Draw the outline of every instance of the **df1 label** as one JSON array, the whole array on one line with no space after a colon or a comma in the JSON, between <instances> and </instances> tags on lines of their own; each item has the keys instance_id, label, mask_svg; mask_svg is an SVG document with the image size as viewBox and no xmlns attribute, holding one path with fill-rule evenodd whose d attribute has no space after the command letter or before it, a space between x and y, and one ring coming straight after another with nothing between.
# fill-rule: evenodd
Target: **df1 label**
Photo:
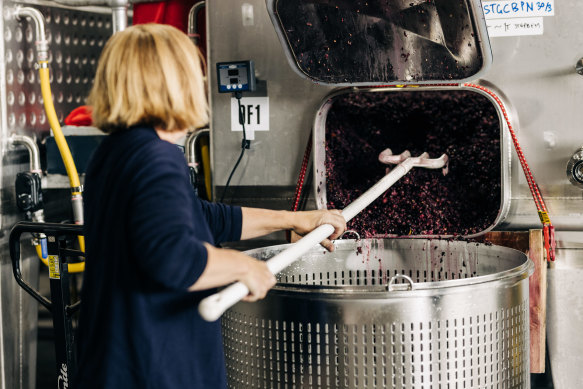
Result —
<instances>
[{"instance_id":1,"label":"df1 label","mask_svg":"<svg viewBox=\"0 0 583 389\"><path fill-rule=\"evenodd\" d=\"M246 137L249 141L255 139L254 135L256 131L269 131L269 97L244 97L240 99L241 107L241 112L245 127ZM236 98L231 98L231 131L237 131L241 132L243 128L239 121L239 105Z\"/></svg>"}]
</instances>

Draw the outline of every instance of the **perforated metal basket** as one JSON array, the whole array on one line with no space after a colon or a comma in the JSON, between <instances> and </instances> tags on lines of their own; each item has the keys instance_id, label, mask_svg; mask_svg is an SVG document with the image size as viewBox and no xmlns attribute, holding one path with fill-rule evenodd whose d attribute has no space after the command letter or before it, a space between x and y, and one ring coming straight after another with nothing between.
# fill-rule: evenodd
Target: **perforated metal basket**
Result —
<instances>
[{"instance_id":1,"label":"perforated metal basket","mask_svg":"<svg viewBox=\"0 0 583 389\"><path fill-rule=\"evenodd\" d=\"M229 385L233 388L530 388L528 277L533 265L523 253L502 247L458 241L415 239L337 241L335 253L327 253L319 246L278 275L278 284L264 300L254 303L239 303L224 315L222 321ZM284 245L250 251L256 258L267 259L288 246Z\"/></svg>"}]
</instances>

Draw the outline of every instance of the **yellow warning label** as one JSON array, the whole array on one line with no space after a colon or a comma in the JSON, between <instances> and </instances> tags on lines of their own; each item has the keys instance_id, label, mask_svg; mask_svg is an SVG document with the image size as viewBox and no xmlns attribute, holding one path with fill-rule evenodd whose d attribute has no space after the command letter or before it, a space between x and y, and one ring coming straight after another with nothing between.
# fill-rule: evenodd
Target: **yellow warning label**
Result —
<instances>
[{"instance_id":1,"label":"yellow warning label","mask_svg":"<svg viewBox=\"0 0 583 389\"><path fill-rule=\"evenodd\" d=\"M54 279L60 279L60 270L59 257L55 255L49 255L48 257L49 269L49 278Z\"/></svg>"},{"instance_id":2,"label":"yellow warning label","mask_svg":"<svg viewBox=\"0 0 583 389\"><path fill-rule=\"evenodd\" d=\"M542 211L538 211L540 220L541 220L542 224L546 224L550 223L550 219L547 213L547 212Z\"/></svg>"}]
</instances>

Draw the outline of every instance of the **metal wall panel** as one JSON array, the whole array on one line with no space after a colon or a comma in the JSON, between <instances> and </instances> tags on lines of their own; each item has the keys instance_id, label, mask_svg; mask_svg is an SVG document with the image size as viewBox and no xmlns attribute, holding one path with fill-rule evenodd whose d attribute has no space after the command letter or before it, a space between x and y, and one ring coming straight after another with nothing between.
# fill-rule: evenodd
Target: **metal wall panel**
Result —
<instances>
[{"instance_id":1,"label":"metal wall panel","mask_svg":"<svg viewBox=\"0 0 583 389\"><path fill-rule=\"evenodd\" d=\"M546 200L551 218L558 230L583 230L583 191L569 183L565 172L568 160L583 143L583 131L578 127L583 119L583 112L580 108L580 103L583 99L583 76L576 73L575 66L579 58L583 56L580 46L582 34L577 27L580 16L583 12L583 3L573 0L554 1L555 16L544 17L544 34L518 37L496 37L490 39L494 58L492 67L485 78L503 91L516 113L519 124L517 134L526 158ZM514 153L513 162L512 203L507 228L527 228L539 225L531 195Z\"/></svg>"},{"instance_id":2,"label":"metal wall panel","mask_svg":"<svg viewBox=\"0 0 583 389\"><path fill-rule=\"evenodd\" d=\"M8 137L12 134L26 135L36 139L43 139L49 135L49 128L43 108L38 75L34 65L36 61L34 49L34 27L27 20L17 21L13 18L12 11L16 6L31 6L40 10L46 18L50 52L49 58L52 90L56 111L60 121L74 108L83 104L90 88L101 49L111 34L111 13L110 9L55 7L55 3L46 1L17 2L1 1L3 16L0 20L0 28L3 32L3 37L0 41L0 54L4 60L0 64L0 121L1 125L0 138L3 159L0 167L1 179L0 273L0 388L35 388L38 303L20 288L14 280L8 246L8 236L11 226L18 221L23 220L23 214L16 208L14 184L17 173L29 170L28 152L22 147L15 148L8 143ZM38 284L40 266L32 247L23 238L23 275L31 285ZM61 217L63 208L60 200L49 195L44 208L59 205L46 213Z\"/></svg>"},{"instance_id":3,"label":"metal wall panel","mask_svg":"<svg viewBox=\"0 0 583 389\"><path fill-rule=\"evenodd\" d=\"M583 388L583 375L579 372L583 363L583 340L580 335L583 330L583 292L581 288L581 281L583 277L583 249L558 249L556 265L548 271L547 322L547 342L554 387L558 389Z\"/></svg>"},{"instance_id":4,"label":"metal wall panel","mask_svg":"<svg viewBox=\"0 0 583 389\"><path fill-rule=\"evenodd\" d=\"M16 207L16 202L14 188L16 173L28 170L28 153L24 150L14 150L6 153L3 159L3 165L1 209L2 227L0 231L0 378L0 388L35 388L38 303L16 284L13 276L8 244L8 239L10 228L16 222L22 220L22 215ZM23 277L30 281L31 285L38 283L39 271L39 261L33 254L32 247L23 245Z\"/></svg>"},{"instance_id":5,"label":"metal wall panel","mask_svg":"<svg viewBox=\"0 0 583 389\"><path fill-rule=\"evenodd\" d=\"M231 185L254 186L290 186L294 185L301 163L302 156L315 115L322 99L333 88L320 86L299 77L297 73L290 68L270 20L263 0L253 0L244 2L234 2L227 0L208 1L207 8L209 36L208 48L209 56L208 66L209 70L212 111L211 133L213 173L213 185L224 186L240 151L241 139L241 132L231 132L230 107L230 94L219 94L216 90L216 76L213 71L216 62L249 59L255 60L257 78L266 81L270 107L270 129L266 132L257 132L251 144L251 149L247 151L233 178ZM242 8L253 9L253 20L243 19Z\"/></svg>"},{"instance_id":6,"label":"metal wall panel","mask_svg":"<svg viewBox=\"0 0 583 389\"><path fill-rule=\"evenodd\" d=\"M59 8L33 4L45 15L47 38L50 49L49 59L51 75L51 83L57 115L61 123L70 111L83 104L95 73L98 58L102 48L111 32L111 15L83 12L75 9ZM34 24L29 20L16 20L11 16L10 9L27 3L4 2L4 30L7 121L8 132L28 130L47 132L48 125L42 104L38 72L35 68L36 59L34 43Z\"/></svg>"},{"instance_id":7,"label":"metal wall panel","mask_svg":"<svg viewBox=\"0 0 583 389\"><path fill-rule=\"evenodd\" d=\"M583 191L569 183L565 172L567 163L571 156L583 143L583 133L577 126L583 119L583 111L579 107L583 92L579 84L583 83L583 77L576 73L575 64L583 54L576 51L581 34L577 32L577 16L583 12L583 2L569 1L554 2L555 15L544 18L544 35L490 38L494 61L482 80L489 82L505 95L514 119L519 123L516 129L523 150L547 203L551 218L558 230L583 230ZM273 186L290 187L295 184L308 134L313 123L317 108L323 100L334 88L314 84L300 77L290 68L267 13L264 0L251 0L244 3L225 0L214 0L207 5L209 33L209 69L213 69L216 62L234 60L251 59L255 61L258 78L266 81L270 105L270 131L256 133L256 137L233 178L232 186ZM213 184L220 187L224 185L240 151L241 132L231 132L230 107L230 96L217 93L215 74L210 71L210 86L212 111L211 136L212 142ZM540 223L527 185L514 152L512 152L512 176L510 210L508 217L498 228L502 229L522 229L539 227ZM249 18L251 8L253 19Z\"/></svg>"}]
</instances>

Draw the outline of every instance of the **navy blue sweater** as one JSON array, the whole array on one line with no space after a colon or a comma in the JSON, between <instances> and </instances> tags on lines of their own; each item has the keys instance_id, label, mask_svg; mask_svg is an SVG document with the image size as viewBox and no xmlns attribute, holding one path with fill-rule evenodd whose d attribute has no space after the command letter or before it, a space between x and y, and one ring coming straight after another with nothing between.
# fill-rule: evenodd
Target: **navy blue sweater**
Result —
<instances>
[{"instance_id":1,"label":"navy blue sweater","mask_svg":"<svg viewBox=\"0 0 583 389\"><path fill-rule=\"evenodd\" d=\"M160 139L152 128L135 127L106 137L95 152L87 170L84 195L85 209L86 269L84 275L78 339L78 372L75 382L77 388L141 388L225 388L226 382L220 322L207 323L197 313L197 302L214 291L191 293L186 289L194 283L206 267L207 253L202 242L216 243L240 240L242 220L240 208L205 202L196 197L190 183L186 161L178 147Z\"/></svg>"}]
</instances>

